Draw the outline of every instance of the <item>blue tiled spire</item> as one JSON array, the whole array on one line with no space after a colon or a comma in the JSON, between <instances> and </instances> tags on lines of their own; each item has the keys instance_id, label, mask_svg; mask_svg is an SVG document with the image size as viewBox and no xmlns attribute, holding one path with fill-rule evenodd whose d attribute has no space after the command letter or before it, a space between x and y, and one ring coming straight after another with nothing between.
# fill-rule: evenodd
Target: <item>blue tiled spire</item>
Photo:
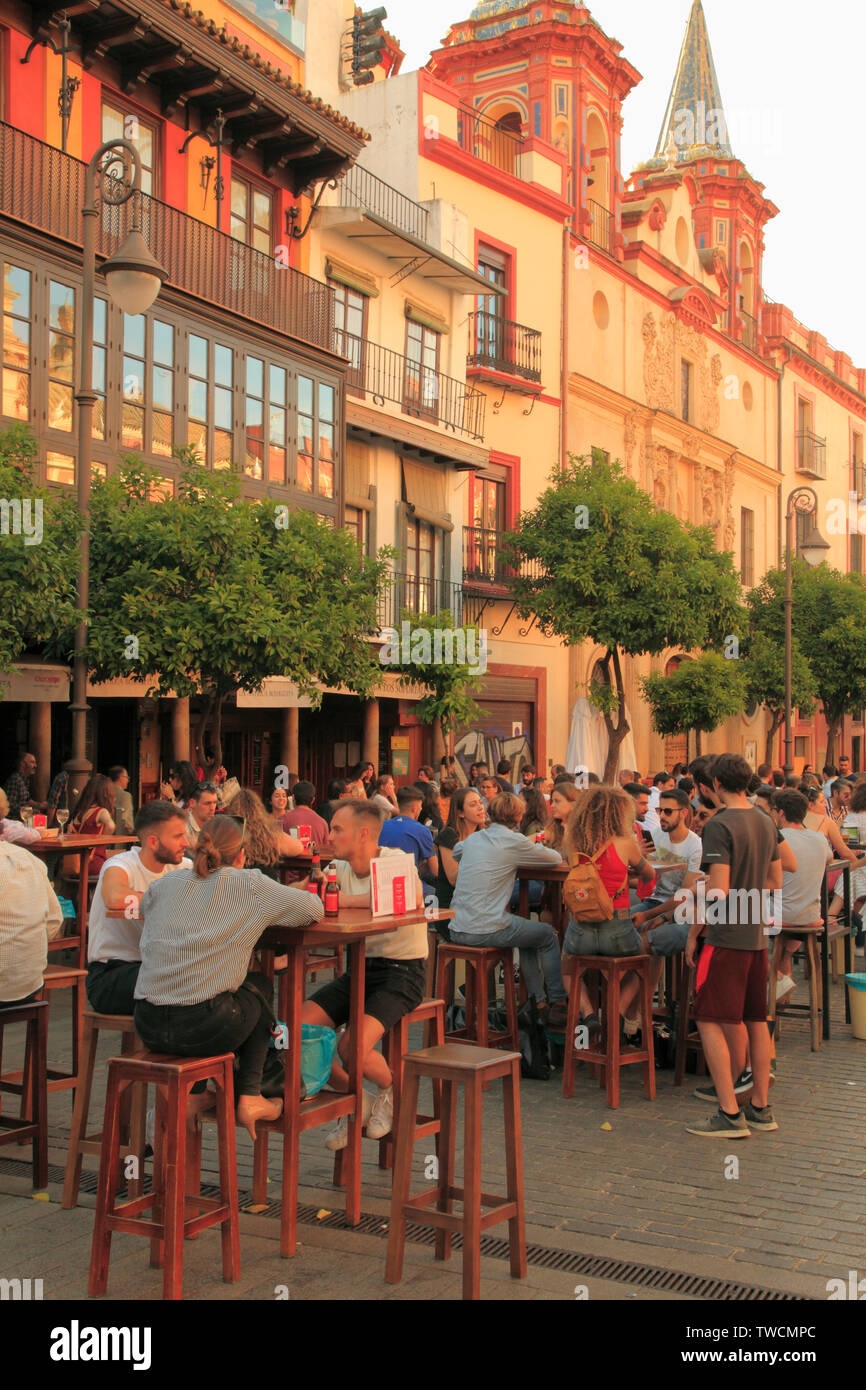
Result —
<instances>
[{"instance_id":1,"label":"blue tiled spire","mask_svg":"<svg viewBox=\"0 0 866 1390\"><path fill-rule=\"evenodd\" d=\"M706 22L701 0L693 0L692 6L667 109L655 153L656 160L664 159L667 164L686 162L706 152L718 158L733 158Z\"/></svg>"}]
</instances>

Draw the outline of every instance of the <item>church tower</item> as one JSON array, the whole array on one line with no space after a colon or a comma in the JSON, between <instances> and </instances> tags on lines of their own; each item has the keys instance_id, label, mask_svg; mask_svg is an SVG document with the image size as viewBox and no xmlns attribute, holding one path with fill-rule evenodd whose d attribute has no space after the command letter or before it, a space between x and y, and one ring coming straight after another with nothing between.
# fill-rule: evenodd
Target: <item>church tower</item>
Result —
<instances>
[{"instance_id":1,"label":"church tower","mask_svg":"<svg viewBox=\"0 0 866 1390\"><path fill-rule=\"evenodd\" d=\"M441 48L431 55L429 71L459 94L465 106L500 129L550 143L564 152L567 164L567 199L571 206L574 232L588 235L611 255L621 254L622 243L620 214L623 188L620 151L623 102L641 76L622 55L622 44L606 36L584 5L573 0L488 0L476 6L467 20L453 25Z\"/></svg>"},{"instance_id":2,"label":"church tower","mask_svg":"<svg viewBox=\"0 0 866 1390\"><path fill-rule=\"evenodd\" d=\"M654 157L635 171L625 199L644 198L667 183L685 182L692 198L694 235L705 262L724 263L729 288L728 305L723 330L752 350L759 351L762 262L764 251L763 227L779 211L764 195L764 186L755 180L734 152L735 138L726 121L702 0L693 0L681 51Z\"/></svg>"}]
</instances>

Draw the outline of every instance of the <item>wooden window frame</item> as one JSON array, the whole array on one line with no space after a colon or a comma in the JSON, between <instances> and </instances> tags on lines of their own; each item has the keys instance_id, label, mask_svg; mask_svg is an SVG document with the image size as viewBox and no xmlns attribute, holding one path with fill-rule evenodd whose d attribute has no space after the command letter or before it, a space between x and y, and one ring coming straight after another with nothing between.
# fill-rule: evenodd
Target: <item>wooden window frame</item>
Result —
<instances>
[{"instance_id":1,"label":"wooden window frame","mask_svg":"<svg viewBox=\"0 0 866 1390\"><path fill-rule=\"evenodd\" d=\"M229 234L233 240L265 255L272 256L275 242L276 189L262 180L257 179L247 171L232 168L229 180ZM270 206L270 246L266 253L252 241L252 233L257 229L253 219L254 193L267 196ZM232 185L236 182L245 186L248 193L245 235L244 239L235 236L231 229L235 215L232 210Z\"/></svg>"},{"instance_id":2,"label":"wooden window frame","mask_svg":"<svg viewBox=\"0 0 866 1390\"><path fill-rule=\"evenodd\" d=\"M153 164L148 171L151 176L151 188L145 195L159 200L161 192L163 123L158 116L136 105L119 93L115 94L113 90L103 87L101 93L100 116L100 139L104 141L104 118L106 109L110 109L122 118L124 125L127 118L132 117L151 132L153 139Z\"/></svg>"},{"instance_id":3,"label":"wooden window frame","mask_svg":"<svg viewBox=\"0 0 866 1390\"><path fill-rule=\"evenodd\" d=\"M404 340L405 349L404 353L406 364L404 371L403 392L403 409L408 414L435 420L439 419L438 377L440 373L442 334L414 320L407 319ZM424 405L424 378L426 372L432 372L437 381L432 408ZM428 335L435 340L436 354L435 364L431 367L426 364L423 356ZM421 333L420 343L421 355L420 359L411 358L409 349L412 343L411 334L413 329ZM418 401L413 400L409 389L410 365L417 367L418 383Z\"/></svg>"}]
</instances>

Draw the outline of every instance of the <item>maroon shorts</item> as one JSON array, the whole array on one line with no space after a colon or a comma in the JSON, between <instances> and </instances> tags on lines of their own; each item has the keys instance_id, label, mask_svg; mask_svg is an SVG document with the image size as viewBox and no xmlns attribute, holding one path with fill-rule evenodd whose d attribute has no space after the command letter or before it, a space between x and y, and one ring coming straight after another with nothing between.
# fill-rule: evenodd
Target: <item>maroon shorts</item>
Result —
<instances>
[{"instance_id":1,"label":"maroon shorts","mask_svg":"<svg viewBox=\"0 0 866 1390\"><path fill-rule=\"evenodd\" d=\"M767 1021L768 958L766 949L752 950L739 950L704 944L697 967L693 1016L696 1020L733 1023Z\"/></svg>"}]
</instances>

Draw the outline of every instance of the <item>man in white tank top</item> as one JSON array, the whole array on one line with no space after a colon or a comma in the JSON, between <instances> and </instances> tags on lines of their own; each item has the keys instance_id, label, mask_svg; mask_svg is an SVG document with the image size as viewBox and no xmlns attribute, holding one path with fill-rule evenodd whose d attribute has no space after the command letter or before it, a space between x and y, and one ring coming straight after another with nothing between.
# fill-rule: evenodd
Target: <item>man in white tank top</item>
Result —
<instances>
[{"instance_id":1,"label":"man in white tank top","mask_svg":"<svg viewBox=\"0 0 866 1390\"><path fill-rule=\"evenodd\" d=\"M173 869L192 866L184 857L187 847L186 816L172 803L162 800L146 802L136 816L135 829L141 844L106 860L97 882L89 918L87 952L88 962L87 995L90 1006L102 1014L132 1014L134 1010L134 992L141 961L140 941L142 922L138 914L138 905L143 894L153 881ZM109 916L108 911L125 912L122 918Z\"/></svg>"}]
</instances>

